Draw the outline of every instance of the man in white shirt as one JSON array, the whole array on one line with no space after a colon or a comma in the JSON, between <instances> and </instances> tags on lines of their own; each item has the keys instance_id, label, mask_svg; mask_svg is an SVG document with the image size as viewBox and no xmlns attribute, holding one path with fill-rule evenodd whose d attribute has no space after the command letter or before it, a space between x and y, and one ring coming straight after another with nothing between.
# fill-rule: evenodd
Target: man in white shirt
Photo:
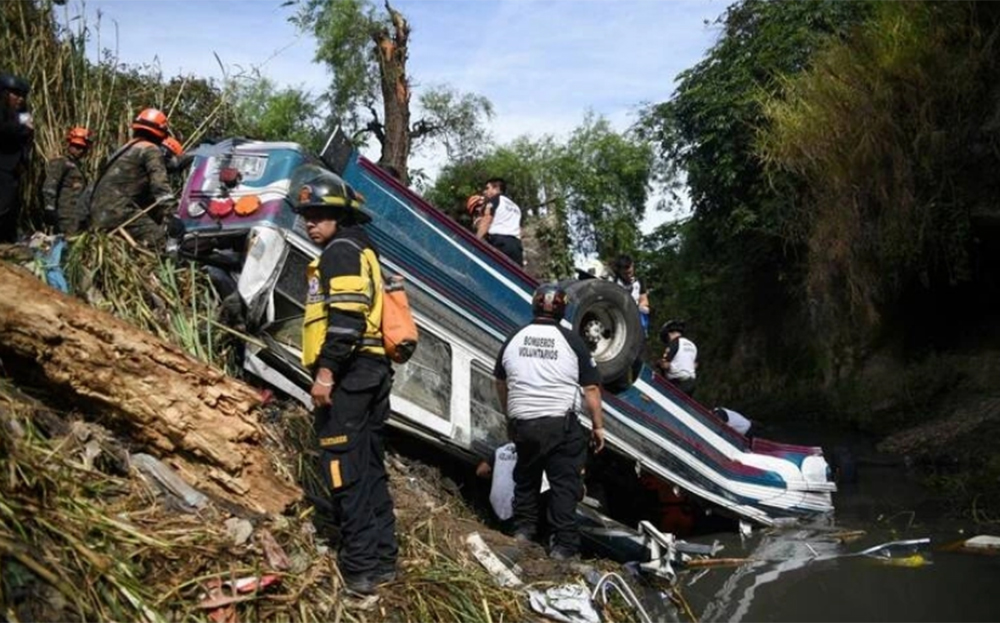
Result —
<instances>
[{"instance_id":1,"label":"man in white shirt","mask_svg":"<svg viewBox=\"0 0 1000 623\"><path fill-rule=\"evenodd\" d=\"M740 413L724 407L718 407L713 410L714 414L724 422L731 428L742 435L748 436L749 432L753 425L753 422Z\"/></svg>"},{"instance_id":2,"label":"man in white shirt","mask_svg":"<svg viewBox=\"0 0 1000 623\"><path fill-rule=\"evenodd\" d=\"M523 251L521 239L521 210L518 205L505 195L506 187L505 181L501 178L493 178L487 181L483 194L485 201L482 217L479 219L476 230L476 236L490 243L519 266L523 266Z\"/></svg>"},{"instance_id":3,"label":"man in white shirt","mask_svg":"<svg viewBox=\"0 0 1000 623\"><path fill-rule=\"evenodd\" d=\"M647 290L640 280L636 277L635 263L632 257L628 255L621 255L615 260L613 281L620 286L628 290L639 310L641 323L644 335L648 333L648 325L650 310Z\"/></svg>"},{"instance_id":4,"label":"man in white shirt","mask_svg":"<svg viewBox=\"0 0 1000 623\"><path fill-rule=\"evenodd\" d=\"M657 365L666 378L689 396L693 396L695 385L697 365L697 347L693 342L682 335L685 328L684 321L672 320L664 324L660 332L660 337L667 347L661 359Z\"/></svg>"}]
</instances>

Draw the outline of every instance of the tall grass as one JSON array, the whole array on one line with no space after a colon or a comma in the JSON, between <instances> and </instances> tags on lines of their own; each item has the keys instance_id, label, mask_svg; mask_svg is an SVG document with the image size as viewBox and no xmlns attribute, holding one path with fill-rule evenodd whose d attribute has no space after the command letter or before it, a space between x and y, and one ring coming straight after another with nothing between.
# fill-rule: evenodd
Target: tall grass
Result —
<instances>
[{"instance_id":1,"label":"tall grass","mask_svg":"<svg viewBox=\"0 0 1000 623\"><path fill-rule=\"evenodd\" d=\"M153 66L128 66L118 58L116 36L106 37L100 12L93 23L87 16L85 3L56 6L49 0L17 0L0 3L0 63L0 69L23 76L31 85L29 104L35 123L34 150L26 179L24 201L26 220L37 224L40 213L39 196L45 161L64 153L66 132L73 126L84 126L94 132L95 143L83 166L92 179L103 161L129 138L131 121L142 108L157 107L167 112L172 130L189 146L198 142L206 133L224 134L230 92L209 80L192 76L181 76L165 79L160 68ZM87 49L97 49L100 59L87 58Z\"/></svg>"},{"instance_id":2,"label":"tall grass","mask_svg":"<svg viewBox=\"0 0 1000 623\"><path fill-rule=\"evenodd\" d=\"M218 323L219 298L205 272L193 263L178 263L171 258L138 252L123 237L94 232L85 232L72 241L65 261L67 277L73 291L96 307L112 313L161 339L175 343L196 358L236 373L234 355L237 333Z\"/></svg>"},{"instance_id":3,"label":"tall grass","mask_svg":"<svg viewBox=\"0 0 1000 623\"><path fill-rule=\"evenodd\" d=\"M903 294L938 290L938 296L949 296L948 289L973 279L975 235L971 217L981 206L996 203L996 103L994 77L1000 64L1000 12L990 3L965 3L887 3L879 5L875 16L851 37L819 54L810 70L786 81L779 96L765 96L765 112L771 126L760 137L760 147L771 171L796 175L804 192L787 221L796 227L785 232L791 241L809 248L807 288L816 327L825 341L839 343L839 360L827 363L852 368L850 359L864 357L863 349L850 347L874 341L896 314L916 316L913 309L900 309Z\"/></svg>"},{"instance_id":4,"label":"tall grass","mask_svg":"<svg viewBox=\"0 0 1000 623\"><path fill-rule=\"evenodd\" d=\"M204 621L210 610L198 605L206 595L206 582L277 573L281 584L264 593L250 593L235 608L241 620L270 621L459 621L471 623L527 620L526 598L520 592L497 587L485 571L462 549L463 525L475 526L458 498L446 496L429 473L414 479L414 466L390 460L391 485L397 501L401 578L380 591L381 600L373 610L359 610L340 594L339 572L329 547L314 529L314 509L300 507L284 517L254 518L254 532L269 531L290 560L290 569L273 569L255 539L237 545L223 527L227 514L211 505L193 515L173 511L142 478L123 472L113 457L116 440L97 425L76 425L67 436L49 438L34 426L40 405L26 401L0 380L0 480L0 610L5 620L114 621ZM276 456L300 481L311 482L315 447L309 415L298 407L281 411L279 420L268 423ZM82 438L102 448L102 454L88 464ZM294 468L295 458L307 458Z\"/></svg>"}]
</instances>

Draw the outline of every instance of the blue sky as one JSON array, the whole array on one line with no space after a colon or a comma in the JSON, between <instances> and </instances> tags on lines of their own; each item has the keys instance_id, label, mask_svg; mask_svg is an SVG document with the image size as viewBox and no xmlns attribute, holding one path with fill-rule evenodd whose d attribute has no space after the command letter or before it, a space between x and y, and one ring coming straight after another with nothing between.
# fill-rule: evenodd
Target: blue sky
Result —
<instances>
[{"instance_id":1,"label":"blue sky","mask_svg":"<svg viewBox=\"0 0 1000 623\"><path fill-rule=\"evenodd\" d=\"M728 4L728 0L396 0L392 3L411 23L409 70L416 94L421 87L447 83L461 90L487 96L496 108L491 127L494 138L503 143L522 135L566 134L579 125L588 109L606 117L619 129L627 128L640 104L666 100L673 91L675 75L699 61L718 36L718 28L712 23ZM331 80L325 68L312 62L315 42L286 21L292 11L277 0L88 0L85 7L92 27L95 13L100 12L101 46L116 50L120 61L132 64L158 63L166 76L184 73L223 78L217 55L230 75L255 68L280 84L304 88L319 95ZM442 164L440 153L418 155L413 164L433 172ZM79 12L81 5L70 2L70 13Z\"/></svg>"}]
</instances>

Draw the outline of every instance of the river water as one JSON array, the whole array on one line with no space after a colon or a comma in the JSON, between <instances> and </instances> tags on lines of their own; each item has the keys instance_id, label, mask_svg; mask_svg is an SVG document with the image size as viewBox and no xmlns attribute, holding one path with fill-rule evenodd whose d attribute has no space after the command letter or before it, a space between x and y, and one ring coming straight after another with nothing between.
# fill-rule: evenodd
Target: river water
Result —
<instances>
[{"instance_id":1,"label":"river water","mask_svg":"<svg viewBox=\"0 0 1000 623\"><path fill-rule=\"evenodd\" d=\"M691 540L710 543L716 541L725 547L716 557L748 558L757 562L734 567L688 570L681 574L678 586L698 621L1000 621L1000 556L946 551L947 546L977 534L990 534L991 528L974 526L934 501L909 469L875 455L865 439L855 439L848 442L858 457L858 481L835 494L836 517L816 525L786 529L760 529L743 538L730 532ZM867 557L857 553L886 543L926 539L929 543L890 547ZM994 526L991 534L1000 536L1000 526Z\"/></svg>"}]
</instances>

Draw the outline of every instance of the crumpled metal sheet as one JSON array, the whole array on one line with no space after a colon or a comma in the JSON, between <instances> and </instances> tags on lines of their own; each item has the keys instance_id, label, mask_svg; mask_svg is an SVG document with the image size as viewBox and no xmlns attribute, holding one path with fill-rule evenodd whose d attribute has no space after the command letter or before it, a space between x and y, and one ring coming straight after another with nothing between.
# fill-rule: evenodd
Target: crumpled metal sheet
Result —
<instances>
[{"instance_id":1,"label":"crumpled metal sheet","mask_svg":"<svg viewBox=\"0 0 1000 623\"><path fill-rule=\"evenodd\" d=\"M529 601L533 610L544 616L563 623L600 623L600 618L592 603L588 589L580 584L568 584L553 587L545 591L528 590Z\"/></svg>"}]
</instances>

